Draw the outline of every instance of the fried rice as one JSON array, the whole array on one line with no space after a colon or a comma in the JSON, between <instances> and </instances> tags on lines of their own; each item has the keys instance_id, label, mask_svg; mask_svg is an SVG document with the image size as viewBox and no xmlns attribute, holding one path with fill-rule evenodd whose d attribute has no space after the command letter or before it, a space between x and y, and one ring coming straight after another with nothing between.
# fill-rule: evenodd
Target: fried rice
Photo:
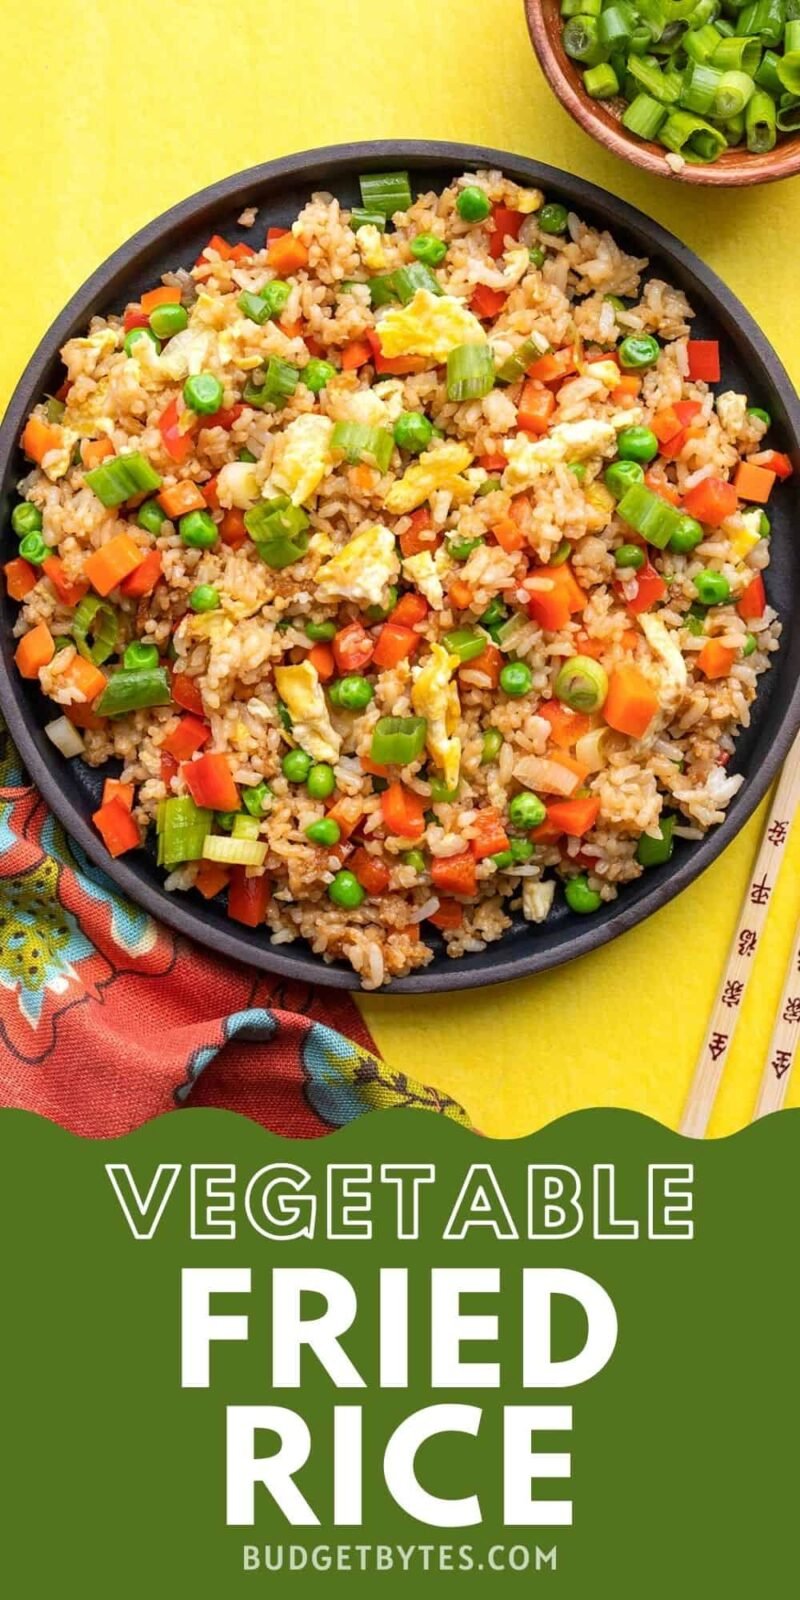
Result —
<instances>
[{"instance_id":1,"label":"fried rice","mask_svg":"<svg viewBox=\"0 0 800 1600\"><path fill-rule=\"evenodd\" d=\"M361 226L332 194L314 194L289 231L260 232L255 208L240 219L254 242L237 246L215 235L192 268L165 274L161 293L100 319L64 346L65 385L32 414L22 444L37 463L23 480L22 555L5 569L18 609L19 665L54 703L51 735L65 753L117 772L94 819L111 852L158 845L167 890L211 896L276 945L303 939L326 961L350 961L367 989L428 965L440 940L454 959L503 937L515 912L541 923L561 892L576 913L592 913L671 851L675 836L696 839L719 823L743 779L726 770L781 631L760 579L769 562L768 518L746 492L782 467L762 446L769 418L704 377L712 347L690 339L693 311L684 296L596 229L493 171L478 171ZM605 482L635 430L642 468L630 476L655 505L654 544L619 514L623 493ZM145 465L122 499L117 464L133 455ZM696 542L662 533L694 507ZM644 352L656 340L653 360L626 368L620 348ZM647 456L640 430L656 427L659 454ZM211 396L212 413L192 408L201 391Z\"/></svg>"}]
</instances>

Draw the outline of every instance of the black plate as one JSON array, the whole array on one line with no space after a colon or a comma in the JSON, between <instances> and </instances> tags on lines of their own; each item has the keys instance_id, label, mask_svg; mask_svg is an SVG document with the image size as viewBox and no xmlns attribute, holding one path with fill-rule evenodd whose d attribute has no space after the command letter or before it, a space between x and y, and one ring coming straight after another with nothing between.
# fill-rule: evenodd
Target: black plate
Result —
<instances>
[{"instance_id":1,"label":"black plate","mask_svg":"<svg viewBox=\"0 0 800 1600\"><path fill-rule=\"evenodd\" d=\"M650 257L652 272L685 289L697 313L696 334L722 338L724 386L741 390L773 414L775 446L789 451L800 469L800 406L780 361L744 307L714 274L678 240L629 205L574 176L506 152L449 143L390 141L314 150L271 162L225 179L167 211L114 253L78 291L43 339L15 391L0 432L0 523L3 529L3 560L9 559L15 482L27 470L17 442L28 412L44 392L56 389L62 381L58 351L67 339L83 331L91 315L118 311L169 269L191 262L215 230L232 239L262 238L266 224L289 225L313 189L333 190L347 205L358 201L358 172L408 167L418 188L442 188L457 173L476 166L500 166L510 178L546 189L549 198L563 200L590 222L609 229L626 250ZM516 924L501 942L455 963L439 952L428 969L391 984L391 993L409 993L475 987L535 973L593 949L638 923L687 886L722 852L761 800L800 725L800 629L786 631L772 669L762 681L750 728L740 739L733 769L745 772L746 781L730 805L725 822L699 843L678 842L672 862L645 875L592 918L580 918L560 905L544 925ZM358 988L356 974L342 964L328 966L303 944L273 947L260 934L228 921L223 908L203 901L199 895L167 895L153 859L144 852L110 861L89 820L102 788L102 774L77 761L65 762L43 733L47 704L36 687L21 679L13 666L12 609L5 595L0 601L1 642L0 701L16 744L37 786L76 842L133 900L177 930L225 954L291 977L342 988ZM768 578L769 598L787 622L800 592L800 543L796 536L800 503L796 477L774 494L772 557ZM235 219L251 203L260 209L255 229L244 231Z\"/></svg>"}]
</instances>

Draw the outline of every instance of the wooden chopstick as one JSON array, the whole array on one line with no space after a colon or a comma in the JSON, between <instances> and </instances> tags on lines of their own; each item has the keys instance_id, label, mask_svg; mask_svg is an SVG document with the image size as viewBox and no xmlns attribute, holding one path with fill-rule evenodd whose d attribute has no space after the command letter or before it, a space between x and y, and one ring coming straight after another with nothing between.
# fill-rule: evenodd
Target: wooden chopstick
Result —
<instances>
[{"instance_id":1,"label":"wooden chopstick","mask_svg":"<svg viewBox=\"0 0 800 1600\"><path fill-rule=\"evenodd\" d=\"M800 739L799 735L789 753L774 794L753 872L749 880L742 908L697 1064L680 1125L682 1134L698 1138L705 1137L777 880L793 820L800 805ZM800 989L795 960L795 989ZM791 1028L794 1037L795 1023L786 1023L784 1028ZM781 1051L789 1048L782 1036ZM780 1090L780 1078L775 1086ZM788 1079L788 1070L782 1075Z\"/></svg>"},{"instance_id":2,"label":"wooden chopstick","mask_svg":"<svg viewBox=\"0 0 800 1600\"><path fill-rule=\"evenodd\" d=\"M753 1121L780 1109L784 1105L800 1036L800 920L798 920L791 956L788 964L776 1022L772 1035L759 1090Z\"/></svg>"}]
</instances>

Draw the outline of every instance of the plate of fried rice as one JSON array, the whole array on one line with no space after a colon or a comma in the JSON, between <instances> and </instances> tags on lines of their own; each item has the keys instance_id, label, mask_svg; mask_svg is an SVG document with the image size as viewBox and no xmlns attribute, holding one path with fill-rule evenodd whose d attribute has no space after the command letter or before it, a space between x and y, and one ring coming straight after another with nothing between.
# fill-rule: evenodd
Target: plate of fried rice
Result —
<instances>
[{"instance_id":1,"label":"plate of fried rice","mask_svg":"<svg viewBox=\"0 0 800 1600\"><path fill-rule=\"evenodd\" d=\"M3 711L32 776L82 852L155 916L230 956L310 982L406 992L480 985L540 970L604 942L662 905L715 858L761 799L799 724L798 649L786 626L797 589L797 402L782 367L742 306L687 249L640 213L576 178L504 152L406 142L311 151L236 175L171 210L109 259L69 304L32 359L3 422Z\"/></svg>"}]
</instances>

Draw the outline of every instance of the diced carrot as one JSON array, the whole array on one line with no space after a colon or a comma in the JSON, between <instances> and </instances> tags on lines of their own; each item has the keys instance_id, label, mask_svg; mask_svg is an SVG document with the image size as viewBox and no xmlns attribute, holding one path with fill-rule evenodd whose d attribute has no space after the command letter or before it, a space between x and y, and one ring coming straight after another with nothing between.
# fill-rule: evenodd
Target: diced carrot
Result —
<instances>
[{"instance_id":1,"label":"diced carrot","mask_svg":"<svg viewBox=\"0 0 800 1600\"><path fill-rule=\"evenodd\" d=\"M327 643L318 643L309 651L307 659L315 669L321 682L327 682L334 677L336 670L336 665L333 651Z\"/></svg>"},{"instance_id":2,"label":"diced carrot","mask_svg":"<svg viewBox=\"0 0 800 1600\"><path fill-rule=\"evenodd\" d=\"M434 528L430 511L426 505L411 514L409 529L400 536L400 545L403 558L407 559L412 556L427 551L434 551L441 543L441 536Z\"/></svg>"},{"instance_id":3,"label":"diced carrot","mask_svg":"<svg viewBox=\"0 0 800 1600\"><path fill-rule=\"evenodd\" d=\"M507 301L507 293L495 290L484 284L478 284L473 292L470 303L471 308L475 315L484 321L497 317L503 310Z\"/></svg>"},{"instance_id":4,"label":"diced carrot","mask_svg":"<svg viewBox=\"0 0 800 1600\"><path fill-rule=\"evenodd\" d=\"M363 889L370 895L377 896L385 893L389 886L390 878L390 870L384 861L372 855L364 847L359 847L354 853L349 862L349 866Z\"/></svg>"},{"instance_id":5,"label":"diced carrot","mask_svg":"<svg viewBox=\"0 0 800 1600\"><path fill-rule=\"evenodd\" d=\"M229 869L217 863L208 861L201 861L198 866L195 878L194 886L205 899L210 900L216 897L229 883Z\"/></svg>"},{"instance_id":6,"label":"diced carrot","mask_svg":"<svg viewBox=\"0 0 800 1600\"><path fill-rule=\"evenodd\" d=\"M215 474L203 483L200 490L204 497L205 504L209 509L214 510L220 509L217 491L217 475Z\"/></svg>"},{"instance_id":7,"label":"diced carrot","mask_svg":"<svg viewBox=\"0 0 800 1600\"><path fill-rule=\"evenodd\" d=\"M372 352L370 344L365 340L354 340L343 349L341 359L341 367L343 371L349 371L357 369L371 360Z\"/></svg>"},{"instance_id":8,"label":"diced carrot","mask_svg":"<svg viewBox=\"0 0 800 1600\"><path fill-rule=\"evenodd\" d=\"M100 834L110 855L115 858L140 845L141 839L138 826L120 799L113 798L99 808L92 816L92 821Z\"/></svg>"},{"instance_id":9,"label":"diced carrot","mask_svg":"<svg viewBox=\"0 0 800 1600\"><path fill-rule=\"evenodd\" d=\"M96 468L102 461L115 454L115 449L110 439L106 438L95 440L83 439L81 446L81 462L86 471Z\"/></svg>"},{"instance_id":10,"label":"diced carrot","mask_svg":"<svg viewBox=\"0 0 800 1600\"><path fill-rule=\"evenodd\" d=\"M84 573L97 593L105 597L143 563L145 553L127 533L119 533L84 560Z\"/></svg>"},{"instance_id":11,"label":"diced carrot","mask_svg":"<svg viewBox=\"0 0 800 1600\"><path fill-rule=\"evenodd\" d=\"M525 545L525 532L512 517L505 517L492 526L491 531L498 544L507 554L515 553Z\"/></svg>"},{"instance_id":12,"label":"diced carrot","mask_svg":"<svg viewBox=\"0 0 800 1600\"><path fill-rule=\"evenodd\" d=\"M555 745L561 749L568 750L576 744L577 740L590 731L591 721L589 716L574 712L557 700L551 700L541 703L536 714L542 717L550 724L550 737Z\"/></svg>"},{"instance_id":13,"label":"diced carrot","mask_svg":"<svg viewBox=\"0 0 800 1600\"><path fill-rule=\"evenodd\" d=\"M648 610L667 594L667 586L664 580L649 561L635 574L635 579L631 578L631 584L635 581L636 592L630 599L620 590L627 608L633 615L638 615Z\"/></svg>"},{"instance_id":14,"label":"diced carrot","mask_svg":"<svg viewBox=\"0 0 800 1600\"><path fill-rule=\"evenodd\" d=\"M375 664L381 668L391 668L414 653L421 643L421 637L414 629L389 621L383 625L378 636L373 658Z\"/></svg>"},{"instance_id":15,"label":"diced carrot","mask_svg":"<svg viewBox=\"0 0 800 1600\"><path fill-rule=\"evenodd\" d=\"M611 392L611 397L616 404L625 408L631 406L638 396L641 388L641 379L631 373L620 376L619 382Z\"/></svg>"},{"instance_id":16,"label":"diced carrot","mask_svg":"<svg viewBox=\"0 0 800 1600\"><path fill-rule=\"evenodd\" d=\"M239 806L239 793L231 774L228 759L223 753L207 753L199 756L196 760L182 763L180 772L196 805L223 812L237 810Z\"/></svg>"},{"instance_id":17,"label":"diced carrot","mask_svg":"<svg viewBox=\"0 0 800 1600\"><path fill-rule=\"evenodd\" d=\"M81 580L74 581L67 577L63 561L60 557L53 555L46 558L42 563L42 569L53 585L61 601L68 606L76 606L85 595L89 585Z\"/></svg>"},{"instance_id":18,"label":"diced carrot","mask_svg":"<svg viewBox=\"0 0 800 1600\"><path fill-rule=\"evenodd\" d=\"M230 251L230 259L235 262L239 263L254 256L256 252L252 247L242 240L232 247Z\"/></svg>"},{"instance_id":19,"label":"diced carrot","mask_svg":"<svg viewBox=\"0 0 800 1600\"><path fill-rule=\"evenodd\" d=\"M477 672L486 678L491 688L496 688L499 682L500 674L505 659L501 651L493 644L487 643L483 651L459 669L459 674Z\"/></svg>"},{"instance_id":20,"label":"diced carrot","mask_svg":"<svg viewBox=\"0 0 800 1600\"><path fill-rule=\"evenodd\" d=\"M167 304L178 304L180 300L180 290L174 286L162 285L141 295L140 302L143 312L149 316L156 307Z\"/></svg>"},{"instance_id":21,"label":"diced carrot","mask_svg":"<svg viewBox=\"0 0 800 1600\"><path fill-rule=\"evenodd\" d=\"M4 565L7 592L10 598L16 601L22 601L35 586L38 580L38 575L33 567L22 558L18 557Z\"/></svg>"},{"instance_id":22,"label":"diced carrot","mask_svg":"<svg viewBox=\"0 0 800 1600\"><path fill-rule=\"evenodd\" d=\"M507 237L517 239L526 214L501 205L493 205L491 219L491 230L489 238L489 247L490 253L494 259L498 259L505 252L505 241Z\"/></svg>"},{"instance_id":23,"label":"diced carrot","mask_svg":"<svg viewBox=\"0 0 800 1600\"><path fill-rule=\"evenodd\" d=\"M291 339L301 337L303 326L302 320L298 319L291 322L282 321L281 324L282 331Z\"/></svg>"},{"instance_id":24,"label":"diced carrot","mask_svg":"<svg viewBox=\"0 0 800 1600\"><path fill-rule=\"evenodd\" d=\"M247 530L244 521L244 514L238 507L226 510L219 526L220 536L223 543L234 549L240 547L248 538Z\"/></svg>"},{"instance_id":25,"label":"diced carrot","mask_svg":"<svg viewBox=\"0 0 800 1600\"><path fill-rule=\"evenodd\" d=\"M539 381L530 377L523 387L520 398L517 417L519 428L535 435L542 435L546 433L556 405L555 395Z\"/></svg>"},{"instance_id":26,"label":"diced carrot","mask_svg":"<svg viewBox=\"0 0 800 1600\"><path fill-rule=\"evenodd\" d=\"M465 581L461 579L454 579L450 584L448 593L451 604L457 609L466 609L471 606L474 596L471 586Z\"/></svg>"},{"instance_id":27,"label":"diced carrot","mask_svg":"<svg viewBox=\"0 0 800 1600\"><path fill-rule=\"evenodd\" d=\"M373 488L378 477L377 470L365 463L349 467L348 476L352 489L366 493L370 492Z\"/></svg>"},{"instance_id":28,"label":"diced carrot","mask_svg":"<svg viewBox=\"0 0 800 1600\"><path fill-rule=\"evenodd\" d=\"M268 244L267 265L281 277L292 275L308 265L309 256L307 248L303 242L289 232L274 239Z\"/></svg>"},{"instance_id":29,"label":"diced carrot","mask_svg":"<svg viewBox=\"0 0 800 1600\"><path fill-rule=\"evenodd\" d=\"M460 903L454 900L442 898L437 910L429 914L425 920L429 921L441 931L453 931L462 925L464 916L464 908Z\"/></svg>"},{"instance_id":30,"label":"diced carrot","mask_svg":"<svg viewBox=\"0 0 800 1600\"><path fill-rule=\"evenodd\" d=\"M341 796L325 815L336 823L343 838L348 839L357 828L364 814L364 806L359 798L351 796Z\"/></svg>"},{"instance_id":31,"label":"diced carrot","mask_svg":"<svg viewBox=\"0 0 800 1600\"><path fill-rule=\"evenodd\" d=\"M490 454L479 457L476 464L487 472L492 475L503 472L508 464L505 455L497 453L498 454Z\"/></svg>"},{"instance_id":32,"label":"diced carrot","mask_svg":"<svg viewBox=\"0 0 800 1600\"><path fill-rule=\"evenodd\" d=\"M562 837L564 829L550 821L550 813L551 807L548 807L548 815L544 822L530 832L529 836L533 842L539 845L548 845L556 842Z\"/></svg>"},{"instance_id":33,"label":"diced carrot","mask_svg":"<svg viewBox=\"0 0 800 1600\"><path fill-rule=\"evenodd\" d=\"M718 679L728 676L738 654L736 649L726 646L718 638L709 638L697 656L697 666L708 679Z\"/></svg>"},{"instance_id":34,"label":"diced carrot","mask_svg":"<svg viewBox=\"0 0 800 1600\"><path fill-rule=\"evenodd\" d=\"M134 784L126 783L114 778L105 778L102 796L102 805L104 806L113 799L118 799L125 807L131 813L134 800Z\"/></svg>"},{"instance_id":35,"label":"diced carrot","mask_svg":"<svg viewBox=\"0 0 800 1600\"><path fill-rule=\"evenodd\" d=\"M733 483L733 485L739 498L756 504L766 504L776 481L776 475L774 471L747 461L740 461Z\"/></svg>"},{"instance_id":36,"label":"diced carrot","mask_svg":"<svg viewBox=\"0 0 800 1600\"><path fill-rule=\"evenodd\" d=\"M396 781L388 786L381 794L381 806L384 823L389 833L402 838L420 838L425 830L425 800L419 795L403 786L400 782Z\"/></svg>"},{"instance_id":37,"label":"diced carrot","mask_svg":"<svg viewBox=\"0 0 800 1600\"><path fill-rule=\"evenodd\" d=\"M365 336L372 352L372 359L377 375L406 375L415 374L425 370L430 364L427 358L413 355L403 355L395 357L387 357L382 354L379 336L374 329L367 331Z\"/></svg>"},{"instance_id":38,"label":"diced carrot","mask_svg":"<svg viewBox=\"0 0 800 1600\"><path fill-rule=\"evenodd\" d=\"M197 679L184 674L175 673L172 678L171 688L173 701L183 709L201 718L204 714L203 702Z\"/></svg>"},{"instance_id":39,"label":"diced carrot","mask_svg":"<svg viewBox=\"0 0 800 1600\"><path fill-rule=\"evenodd\" d=\"M635 650L641 636L634 627L623 630L620 636L619 641L623 649L630 651Z\"/></svg>"},{"instance_id":40,"label":"diced carrot","mask_svg":"<svg viewBox=\"0 0 800 1600\"><path fill-rule=\"evenodd\" d=\"M426 619L429 611L428 601L420 593L408 592L399 600L391 615L392 622L406 627L413 627Z\"/></svg>"},{"instance_id":41,"label":"diced carrot","mask_svg":"<svg viewBox=\"0 0 800 1600\"><path fill-rule=\"evenodd\" d=\"M651 429L660 443L663 444L671 439L682 430L682 425L673 406L669 406L657 412L652 418L650 424Z\"/></svg>"},{"instance_id":42,"label":"diced carrot","mask_svg":"<svg viewBox=\"0 0 800 1600\"><path fill-rule=\"evenodd\" d=\"M89 703L83 702L73 702L69 705L64 707L64 712L73 725L83 730L89 730L96 731L106 726L106 719L98 716Z\"/></svg>"},{"instance_id":43,"label":"diced carrot","mask_svg":"<svg viewBox=\"0 0 800 1600\"><path fill-rule=\"evenodd\" d=\"M689 340L687 345L688 365L688 375L692 381L718 382L721 375L719 340Z\"/></svg>"},{"instance_id":44,"label":"diced carrot","mask_svg":"<svg viewBox=\"0 0 800 1600\"><path fill-rule=\"evenodd\" d=\"M564 833L572 837L582 837L593 827L597 820L600 809L600 800L593 797L581 797L570 799L553 801L548 804L546 824L557 830L559 834ZM533 837L540 831L535 830Z\"/></svg>"},{"instance_id":45,"label":"diced carrot","mask_svg":"<svg viewBox=\"0 0 800 1600\"><path fill-rule=\"evenodd\" d=\"M230 870L227 904L227 911L230 918L252 928L260 926L264 923L270 899L270 882L265 873L255 876L248 876L246 867L233 865Z\"/></svg>"},{"instance_id":46,"label":"diced carrot","mask_svg":"<svg viewBox=\"0 0 800 1600\"><path fill-rule=\"evenodd\" d=\"M375 647L375 641L360 622L353 622L338 631L332 642L333 653L338 671L343 674L360 672L373 658Z\"/></svg>"},{"instance_id":47,"label":"diced carrot","mask_svg":"<svg viewBox=\"0 0 800 1600\"><path fill-rule=\"evenodd\" d=\"M601 659L606 650L603 641L592 638L584 631L580 631L575 638L576 653L585 656L598 660Z\"/></svg>"},{"instance_id":48,"label":"diced carrot","mask_svg":"<svg viewBox=\"0 0 800 1600\"><path fill-rule=\"evenodd\" d=\"M359 759L363 771L371 775L386 779L389 773L389 768L387 765L375 762L368 756L362 755Z\"/></svg>"},{"instance_id":49,"label":"diced carrot","mask_svg":"<svg viewBox=\"0 0 800 1600\"><path fill-rule=\"evenodd\" d=\"M548 759L572 774L577 781L575 788L584 783L589 774L589 768L566 750L557 749L548 753Z\"/></svg>"},{"instance_id":50,"label":"diced carrot","mask_svg":"<svg viewBox=\"0 0 800 1600\"><path fill-rule=\"evenodd\" d=\"M55 653L54 639L45 623L39 623L19 640L15 653L15 661L22 678L36 679L41 668L49 664Z\"/></svg>"},{"instance_id":51,"label":"diced carrot","mask_svg":"<svg viewBox=\"0 0 800 1600\"><path fill-rule=\"evenodd\" d=\"M737 491L732 484L715 477L707 477L695 485L684 497L683 505L687 513L708 526L718 527L737 510Z\"/></svg>"},{"instance_id":52,"label":"diced carrot","mask_svg":"<svg viewBox=\"0 0 800 1600\"><path fill-rule=\"evenodd\" d=\"M608 725L617 731L637 739L643 738L658 708L658 695L649 680L632 663L623 663L611 674L607 696L603 709L603 717Z\"/></svg>"},{"instance_id":53,"label":"diced carrot","mask_svg":"<svg viewBox=\"0 0 800 1600\"><path fill-rule=\"evenodd\" d=\"M565 625L571 615L583 610L587 602L587 596L576 581L568 561L559 566L535 567L523 582L530 595L528 606L529 615L547 631L557 631ZM551 586L546 590L531 586L531 579L537 584L544 579Z\"/></svg>"},{"instance_id":54,"label":"diced carrot","mask_svg":"<svg viewBox=\"0 0 800 1600\"><path fill-rule=\"evenodd\" d=\"M61 448L63 441L63 429L57 425L47 423L35 414L28 419L21 440L21 446L26 455L40 465L45 457L50 451Z\"/></svg>"},{"instance_id":55,"label":"diced carrot","mask_svg":"<svg viewBox=\"0 0 800 1600\"><path fill-rule=\"evenodd\" d=\"M163 489L157 498L160 507L170 519L174 520L195 510L205 509L207 502L204 492L195 484L188 480L183 480L170 487Z\"/></svg>"},{"instance_id":56,"label":"diced carrot","mask_svg":"<svg viewBox=\"0 0 800 1600\"><path fill-rule=\"evenodd\" d=\"M471 851L467 850L461 854L445 858L434 858L431 867L431 878L435 888L451 895L472 896L476 893L476 861Z\"/></svg>"},{"instance_id":57,"label":"diced carrot","mask_svg":"<svg viewBox=\"0 0 800 1600\"><path fill-rule=\"evenodd\" d=\"M162 555L158 549L152 549L146 554L138 567L124 579L120 587L120 593L127 598L142 598L152 593L161 577L162 569Z\"/></svg>"},{"instance_id":58,"label":"diced carrot","mask_svg":"<svg viewBox=\"0 0 800 1600\"><path fill-rule=\"evenodd\" d=\"M181 718L174 730L163 739L161 749L179 762L188 760L207 743L211 736L211 730L206 722L191 714L187 714Z\"/></svg>"},{"instance_id":59,"label":"diced carrot","mask_svg":"<svg viewBox=\"0 0 800 1600\"><path fill-rule=\"evenodd\" d=\"M665 478L662 470L655 468L650 468L645 474L645 485L671 505L676 506L680 505L680 497L676 487Z\"/></svg>"},{"instance_id":60,"label":"diced carrot","mask_svg":"<svg viewBox=\"0 0 800 1600\"><path fill-rule=\"evenodd\" d=\"M703 408L701 402L694 400L680 400L675 402L672 408L679 421L681 428L689 428L701 414Z\"/></svg>"},{"instance_id":61,"label":"diced carrot","mask_svg":"<svg viewBox=\"0 0 800 1600\"><path fill-rule=\"evenodd\" d=\"M757 620L763 616L766 606L766 593L762 575L758 573L752 579L740 596L736 609L739 615L746 621Z\"/></svg>"},{"instance_id":62,"label":"diced carrot","mask_svg":"<svg viewBox=\"0 0 800 1600\"><path fill-rule=\"evenodd\" d=\"M190 418L185 411L179 411L177 398L173 398L158 420L158 425L164 447L172 459L179 464L183 463L191 453L194 446L192 430L196 422L193 412Z\"/></svg>"},{"instance_id":63,"label":"diced carrot","mask_svg":"<svg viewBox=\"0 0 800 1600\"><path fill-rule=\"evenodd\" d=\"M476 831L470 841L470 849L475 860L479 861L487 857L506 850L509 846L509 840L502 823L498 810L492 806L477 812L472 826Z\"/></svg>"},{"instance_id":64,"label":"diced carrot","mask_svg":"<svg viewBox=\"0 0 800 1600\"><path fill-rule=\"evenodd\" d=\"M558 351L548 353L538 358L531 365L528 369L528 377L538 380L546 384L560 381L564 377L577 371L577 364L575 350L569 346Z\"/></svg>"},{"instance_id":65,"label":"diced carrot","mask_svg":"<svg viewBox=\"0 0 800 1600\"><path fill-rule=\"evenodd\" d=\"M748 458L748 462L774 472L777 477L783 480L789 478L792 474L794 469L791 460L787 454L773 450L769 450L751 454Z\"/></svg>"},{"instance_id":66,"label":"diced carrot","mask_svg":"<svg viewBox=\"0 0 800 1600\"><path fill-rule=\"evenodd\" d=\"M87 704L94 701L102 692L106 686L107 680L103 672L92 662L77 653L62 675L62 681L78 690Z\"/></svg>"}]
</instances>

